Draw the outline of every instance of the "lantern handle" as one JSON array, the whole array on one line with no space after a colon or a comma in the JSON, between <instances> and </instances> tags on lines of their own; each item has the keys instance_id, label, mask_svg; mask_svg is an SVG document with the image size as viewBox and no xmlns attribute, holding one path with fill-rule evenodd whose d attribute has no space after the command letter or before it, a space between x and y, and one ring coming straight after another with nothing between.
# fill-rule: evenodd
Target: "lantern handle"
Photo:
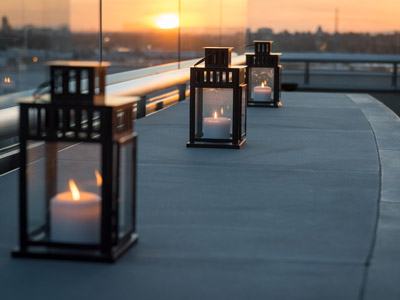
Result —
<instances>
[{"instance_id":1,"label":"lantern handle","mask_svg":"<svg viewBox=\"0 0 400 300\"><path fill-rule=\"evenodd\" d=\"M243 46L246 48L247 48L255 46L254 42L253 44L249 44Z\"/></svg>"},{"instance_id":2,"label":"lantern handle","mask_svg":"<svg viewBox=\"0 0 400 300\"><path fill-rule=\"evenodd\" d=\"M200 64L206 60L209 56L213 55L216 51L216 50L213 51L209 53L209 54L205 56L196 63L193 65L196 66Z\"/></svg>"},{"instance_id":3,"label":"lantern handle","mask_svg":"<svg viewBox=\"0 0 400 300\"><path fill-rule=\"evenodd\" d=\"M47 92L48 91L42 91L46 88L52 85L52 80L51 80L43 82L39 85L38 86L35 90L32 95L35 101L36 102L40 100L41 96ZM71 79L73 80L77 79L73 75ZM63 70L63 74L67 73L67 71L65 70Z\"/></svg>"},{"instance_id":4,"label":"lantern handle","mask_svg":"<svg viewBox=\"0 0 400 300\"><path fill-rule=\"evenodd\" d=\"M39 101L41 96L47 92L42 90L51 85L51 81L46 81L42 83L35 89L35 90L32 95L34 99L35 102Z\"/></svg>"}]
</instances>

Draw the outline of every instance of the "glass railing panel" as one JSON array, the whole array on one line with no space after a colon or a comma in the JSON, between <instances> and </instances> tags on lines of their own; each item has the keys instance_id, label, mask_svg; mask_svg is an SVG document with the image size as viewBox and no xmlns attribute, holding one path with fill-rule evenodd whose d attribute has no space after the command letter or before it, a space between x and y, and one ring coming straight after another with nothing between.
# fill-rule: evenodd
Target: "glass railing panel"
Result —
<instances>
[{"instance_id":1,"label":"glass railing panel","mask_svg":"<svg viewBox=\"0 0 400 300\"><path fill-rule=\"evenodd\" d=\"M56 1L48 0L33 1L21 0L10 1L0 0L0 9L2 21L0 31L0 96L16 92L34 89L42 83L48 80L48 73L45 62L52 60L92 60L98 58L98 42L96 32L98 28L98 1L92 0L81 1L77 0L60 0Z\"/></svg>"},{"instance_id":2,"label":"glass railing panel","mask_svg":"<svg viewBox=\"0 0 400 300\"><path fill-rule=\"evenodd\" d=\"M141 1L103 0L103 59L112 63L108 71L109 74L124 71L142 68L177 61L178 57L179 12L179 0L169 1L156 0L151 2Z\"/></svg>"},{"instance_id":3,"label":"glass railing panel","mask_svg":"<svg viewBox=\"0 0 400 300\"><path fill-rule=\"evenodd\" d=\"M231 46L234 47L234 51L242 55L245 51L246 38L247 18L247 0L220 0L221 2L222 15L221 22L221 41L223 45Z\"/></svg>"},{"instance_id":4,"label":"glass railing panel","mask_svg":"<svg viewBox=\"0 0 400 300\"><path fill-rule=\"evenodd\" d=\"M244 51L246 28L246 11L247 1L243 0L207 0L201 1L181 0L181 37L182 41L181 46L181 58L186 59L203 56L204 51L202 47L209 46L230 46L235 47L234 51L240 53Z\"/></svg>"}]
</instances>

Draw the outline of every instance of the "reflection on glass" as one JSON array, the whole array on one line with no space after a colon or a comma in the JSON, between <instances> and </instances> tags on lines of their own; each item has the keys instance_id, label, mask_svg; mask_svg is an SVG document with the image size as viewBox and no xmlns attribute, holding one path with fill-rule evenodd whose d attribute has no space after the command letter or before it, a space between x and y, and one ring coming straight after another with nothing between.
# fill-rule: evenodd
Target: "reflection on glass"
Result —
<instances>
[{"instance_id":1,"label":"reflection on glass","mask_svg":"<svg viewBox=\"0 0 400 300\"><path fill-rule=\"evenodd\" d=\"M202 113L203 111L202 119L198 125L196 131L197 132L196 136L205 138L220 139L230 139L232 131L232 123L233 115L232 111L233 105L233 90L224 88L203 88L203 102Z\"/></svg>"},{"instance_id":2,"label":"reflection on glass","mask_svg":"<svg viewBox=\"0 0 400 300\"><path fill-rule=\"evenodd\" d=\"M273 68L252 68L250 84L251 98L252 101L261 102L268 102L273 99L274 85L274 73Z\"/></svg>"},{"instance_id":3,"label":"reflection on glass","mask_svg":"<svg viewBox=\"0 0 400 300\"><path fill-rule=\"evenodd\" d=\"M236 52L243 52L246 23L246 0L206 0L202 1L184 0L154 0L150 2L119 0L103 0L103 29L102 38L103 60L113 62L109 73L113 73L151 66L180 60L203 57L203 46L233 46ZM44 64L50 60L90 60L94 61L99 59L99 0L15 0L13 1L0 1L1 22L0 35L0 95L33 89L47 80ZM178 46L178 36L181 31L180 46Z\"/></svg>"}]
</instances>

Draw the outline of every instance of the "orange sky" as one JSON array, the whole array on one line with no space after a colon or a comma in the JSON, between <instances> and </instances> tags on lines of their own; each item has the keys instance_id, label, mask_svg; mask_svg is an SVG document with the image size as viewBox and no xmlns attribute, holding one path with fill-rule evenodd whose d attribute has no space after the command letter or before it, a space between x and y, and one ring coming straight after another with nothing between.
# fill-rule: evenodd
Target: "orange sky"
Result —
<instances>
[{"instance_id":1,"label":"orange sky","mask_svg":"<svg viewBox=\"0 0 400 300\"><path fill-rule=\"evenodd\" d=\"M268 27L272 28L276 31L281 31L286 29L290 31L315 31L318 25L322 26L323 30L333 32L334 28L334 22L335 8L339 9L339 32L367 32L400 31L400 0L292 0L248 0L248 26L254 29L260 27Z\"/></svg>"},{"instance_id":2,"label":"orange sky","mask_svg":"<svg viewBox=\"0 0 400 300\"><path fill-rule=\"evenodd\" d=\"M339 8L339 32L346 32L352 31L361 32L400 31L400 0L247 0L247 24L246 20L246 0L223 0L223 16L222 23L224 28L233 27L244 27L248 26L254 29L261 27L268 27L278 31L287 30L292 31L315 31L320 24L325 31L333 32L334 27L334 14L335 8ZM69 23L72 30L89 31L98 29L98 0L0 0L0 14L8 16L12 25L20 26L22 18L27 23L38 25L56 25ZM178 9L178 0L103 0L103 15L104 27L105 31L138 30L154 26L154 18L157 14L166 13L176 13ZM182 0L182 24L185 31L194 26L203 31L209 31L219 25L219 0ZM21 13L23 6L26 10L25 15ZM70 5L68 10L68 1Z\"/></svg>"},{"instance_id":3,"label":"orange sky","mask_svg":"<svg viewBox=\"0 0 400 300\"><path fill-rule=\"evenodd\" d=\"M334 31L334 14L335 8L339 8L339 32L376 32L400 30L400 0L258 0L247 0L247 26L253 29L261 27L269 27L277 31L287 30L292 31L315 31L319 24L323 29L330 32ZM165 12L178 12L178 1L164 0L139 1L135 0L103 0L105 13L104 18L105 29L115 30L138 28L152 23L151 18L158 13ZM201 27L213 27L218 25L219 16L218 0L182 0L182 27L197 25ZM223 26L242 26L246 22L243 18L241 10L246 10L245 4L246 0L223 0L224 9L223 20ZM78 7L87 2L97 7L98 0L71 0L72 8L71 12L72 28L80 28L84 24L78 20L86 17L85 27L96 26L96 18L87 18L87 14L79 13Z\"/></svg>"},{"instance_id":4,"label":"orange sky","mask_svg":"<svg viewBox=\"0 0 400 300\"><path fill-rule=\"evenodd\" d=\"M113 31L128 30L139 30L145 28L154 28L155 20L156 16L163 13L178 13L179 7L178 0L152 0L148 1L128 0L103 0L103 26L105 30ZM219 13L219 0L181 0L181 5L182 15L181 20L183 28L193 28L206 30L209 28L218 27L220 22ZM71 26L73 30L91 30L97 28L98 24L98 0L71 0ZM224 26L235 27L246 27L246 0L223 0L223 10L227 13L223 15L222 22ZM92 14L87 14L89 10Z\"/></svg>"}]
</instances>

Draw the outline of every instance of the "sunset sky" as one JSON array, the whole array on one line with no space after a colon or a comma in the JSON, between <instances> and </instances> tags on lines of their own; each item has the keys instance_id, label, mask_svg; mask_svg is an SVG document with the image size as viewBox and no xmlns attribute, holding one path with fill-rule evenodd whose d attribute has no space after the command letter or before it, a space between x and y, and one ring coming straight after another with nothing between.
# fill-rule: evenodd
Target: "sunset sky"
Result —
<instances>
[{"instance_id":1,"label":"sunset sky","mask_svg":"<svg viewBox=\"0 0 400 300\"><path fill-rule=\"evenodd\" d=\"M248 0L248 26L254 29L258 27L270 27L277 31L281 31L286 29L290 31L315 31L320 24L325 31L333 32L334 28L334 17L336 7L339 11L339 31L344 32L354 31L355 32L367 32L400 31L400 0L336 0L332 1L324 0L281 0L277 1L265 0Z\"/></svg>"},{"instance_id":2,"label":"sunset sky","mask_svg":"<svg viewBox=\"0 0 400 300\"><path fill-rule=\"evenodd\" d=\"M176 0L152 0L147 2L135 0L103 0L103 25L106 30L139 30L145 28L154 28L156 23L156 19L159 14L172 13L178 14L179 8L179 2ZM201 29L205 29L218 27L220 22L219 15L219 0L181 0L181 7L182 13L181 20L183 28ZM71 24L73 30L83 29L90 30L97 27L98 22L98 15L97 10L98 4L98 0L71 0ZM222 20L223 26L230 27L246 27L246 0L223 0L223 9L225 13ZM88 15L87 11L92 11L92 15ZM81 22L84 18L85 22Z\"/></svg>"},{"instance_id":3,"label":"sunset sky","mask_svg":"<svg viewBox=\"0 0 400 300\"><path fill-rule=\"evenodd\" d=\"M223 0L223 12L222 24L224 28L233 27L243 28L247 25L254 30L261 27L268 27L278 31L287 30L292 31L315 31L319 25L326 31L330 32L334 31L334 21L335 9L339 9L339 32L369 32L400 31L400 0L334 0L247 0L247 8L244 0ZM68 23L73 31L90 31L98 29L98 6L99 0L69 0L70 4L68 9L68 0L0 0L0 14L8 16L12 25L19 26L23 20L27 23L38 25L56 25ZM103 0L103 17L105 30L115 31L128 30L141 30L155 27L157 15L164 13L178 13L178 0L153 0L149 1L129 0ZM197 29L205 31L219 26L219 0L182 0L182 27L187 30ZM25 6L25 14L21 13ZM245 18L247 9L247 24Z\"/></svg>"}]
</instances>

